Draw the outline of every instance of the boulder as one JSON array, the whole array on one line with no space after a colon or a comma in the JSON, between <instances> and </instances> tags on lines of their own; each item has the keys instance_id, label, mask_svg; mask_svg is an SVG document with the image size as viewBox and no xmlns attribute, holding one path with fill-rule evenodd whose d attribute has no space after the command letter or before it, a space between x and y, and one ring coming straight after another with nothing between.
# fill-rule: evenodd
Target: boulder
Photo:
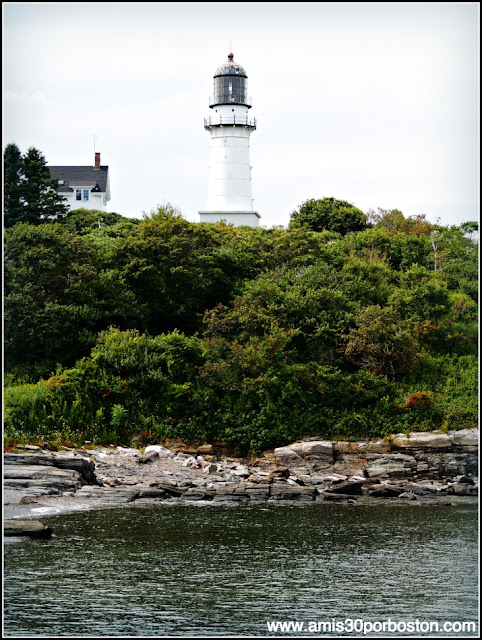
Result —
<instances>
[{"instance_id":1,"label":"boulder","mask_svg":"<svg viewBox=\"0 0 482 640\"><path fill-rule=\"evenodd\" d=\"M347 494L324 492L318 497L324 501L346 502L351 503L355 503L358 496Z\"/></svg>"},{"instance_id":2,"label":"boulder","mask_svg":"<svg viewBox=\"0 0 482 640\"><path fill-rule=\"evenodd\" d=\"M230 469L229 472L231 474L237 476L241 478L248 478L251 474L247 466L243 465L236 465Z\"/></svg>"},{"instance_id":3,"label":"boulder","mask_svg":"<svg viewBox=\"0 0 482 640\"><path fill-rule=\"evenodd\" d=\"M452 445L452 439L446 434L435 432L411 432L408 437L403 434L398 434L392 438L392 446L396 448L413 448L438 449L445 448L450 449Z\"/></svg>"},{"instance_id":4,"label":"boulder","mask_svg":"<svg viewBox=\"0 0 482 640\"><path fill-rule=\"evenodd\" d=\"M290 476L290 472L288 468L284 466L280 466L270 472L266 478L266 481L269 482L279 478L287 478Z\"/></svg>"},{"instance_id":5,"label":"boulder","mask_svg":"<svg viewBox=\"0 0 482 640\"><path fill-rule=\"evenodd\" d=\"M311 441L291 444L290 447L296 454L303 458L310 458L314 457L319 458L324 458L333 463L333 441L318 440L320 441Z\"/></svg>"},{"instance_id":6,"label":"boulder","mask_svg":"<svg viewBox=\"0 0 482 640\"><path fill-rule=\"evenodd\" d=\"M334 473L330 474L326 474L317 476L314 477L321 478L323 483L326 484L335 484L343 482L347 480L348 480L348 476L340 474Z\"/></svg>"},{"instance_id":7,"label":"boulder","mask_svg":"<svg viewBox=\"0 0 482 640\"><path fill-rule=\"evenodd\" d=\"M414 493L405 491L407 492L405 492L401 493L398 497L400 499L408 500L412 501L417 500L417 496Z\"/></svg>"},{"instance_id":8,"label":"boulder","mask_svg":"<svg viewBox=\"0 0 482 640\"><path fill-rule=\"evenodd\" d=\"M330 441L307 441L294 443L288 446L276 448L274 452L276 464L279 466L296 466L301 468L311 462L327 465L333 464L334 457L333 448L333 443Z\"/></svg>"},{"instance_id":9,"label":"boulder","mask_svg":"<svg viewBox=\"0 0 482 640\"><path fill-rule=\"evenodd\" d=\"M191 487L183 494L182 499L190 501L207 500L212 500L217 493L212 489L197 487Z\"/></svg>"},{"instance_id":10,"label":"boulder","mask_svg":"<svg viewBox=\"0 0 482 640\"><path fill-rule=\"evenodd\" d=\"M52 536L53 530L39 521L31 520L4 520L4 536L25 536L39 538L47 538Z\"/></svg>"},{"instance_id":11,"label":"boulder","mask_svg":"<svg viewBox=\"0 0 482 640\"><path fill-rule=\"evenodd\" d=\"M205 465L203 469L203 472L209 474L217 473L219 469L217 464L212 463L208 463L210 464Z\"/></svg>"},{"instance_id":12,"label":"boulder","mask_svg":"<svg viewBox=\"0 0 482 640\"><path fill-rule=\"evenodd\" d=\"M53 457L54 466L60 469L64 469L77 471L84 480L89 484L96 484L97 480L95 472L95 465L93 461L86 457L70 456L64 456L61 455Z\"/></svg>"},{"instance_id":13,"label":"boulder","mask_svg":"<svg viewBox=\"0 0 482 640\"><path fill-rule=\"evenodd\" d=\"M139 491L138 499L144 498L148 498L163 499L168 495L166 491L160 488L144 488Z\"/></svg>"},{"instance_id":14,"label":"boulder","mask_svg":"<svg viewBox=\"0 0 482 640\"><path fill-rule=\"evenodd\" d=\"M162 446L158 445L148 445L144 451L144 455L151 454L149 453L153 452L157 453L160 458L172 458L176 455L173 452L166 448Z\"/></svg>"},{"instance_id":15,"label":"boulder","mask_svg":"<svg viewBox=\"0 0 482 640\"><path fill-rule=\"evenodd\" d=\"M437 486L432 484L419 482L421 483L403 483L403 490L411 492L417 495L435 494L441 492L442 486Z\"/></svg>"},{"instance_id":16,"label":"boulder","mask_svg":"<svg viewBox=\"0 0 482 640\"><path fill-rule=\"evenodd\" d=\"M285 446L274 449L275 461L278 466L283 466L292 465L303 466L305 463L303 458L291 447Z\"/></svg>"},{"instance_id":17,"label":"boulder","mask_svg":"<svg viewBox=\"0 0 482 640\"><path fill-rule=\"evenodd\" d=\"M151 451L143 455L140 455L136 460L138 464L149 464L159 460L159 453L156 451Z\"/></svg>"},{"instance_id":18,"label":"boulder","mask_svg":"<svg viewBox=\"0 0 482 640\"><path fill-rule=\"evenodd\" d=\"M310 487L295 485L291 485L287 483L276 483L271 485L270 495L272 499L279 500L306 500L310 501L314 499L315 495L315 491L314 488Z\"/></svg>"},{"instance_id":19,"label":"boulder","mask_svg":"<svg viewBox=\"0 0 482 640\"><path fill-rule=\"evenodd\" d=\"M401 488L393 486L383 485L369 492L370 497L398 497L404 492Z\"/></svg>"},{"instance_id":20,"label":"boulder","mask_svg":"<svg viewBox=\"0 0 482 640\"><path fill-rule=\"evenodd\" d=\"M478 487L465 483L455 483L448 486L446 493L452 495L467 495L478 496Z\"/></svg>"},{"instance_id":21,"label":"boulder","mask_svg":"<svg viewBox=\"0 0 482 640\"><path fill-rule=\"evenodd\" d=\"M479 429L463 429L456 431L452 431L447 434L453 444L457 446L467 446L478 447L479 439Z\"/></svg>"},{"instance_id":22,"label":"boulder","mask_svg":"<svg viewBox=\"0 0 482 640\"><path fill-rule=\"evenodd\" d=\"M345 480L331 485L327 490L327 492L334 493L338 493L352 496L355 495L362 495L362 487L365 482L360 480L356 481Z\"/></svg>"}]
</instances>

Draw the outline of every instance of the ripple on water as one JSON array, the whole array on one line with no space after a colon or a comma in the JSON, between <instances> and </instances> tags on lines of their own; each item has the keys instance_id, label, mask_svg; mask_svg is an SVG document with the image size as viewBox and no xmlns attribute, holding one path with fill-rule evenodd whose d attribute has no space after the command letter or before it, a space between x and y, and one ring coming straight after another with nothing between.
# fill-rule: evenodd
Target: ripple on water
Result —
<instances>
[{"instance_id":1,"label":"ripple on water","mask_svg":"<svg viewBox=\"0 0 482 640\"><path fill-rule=\"evenodd\" d=\"M475 620L477 608L477 511L472 506L430 510L417 507L347 507L343 505L304 505L282 508L278 505L233 506L207 505L176 505L83 512L51 516L47 521L55 535L48 541L32 541L5 549L4 599L6 635L213 635L266 635L266 620L322 621L333 618L448 620Z\"/></svg>"}]
</instances>

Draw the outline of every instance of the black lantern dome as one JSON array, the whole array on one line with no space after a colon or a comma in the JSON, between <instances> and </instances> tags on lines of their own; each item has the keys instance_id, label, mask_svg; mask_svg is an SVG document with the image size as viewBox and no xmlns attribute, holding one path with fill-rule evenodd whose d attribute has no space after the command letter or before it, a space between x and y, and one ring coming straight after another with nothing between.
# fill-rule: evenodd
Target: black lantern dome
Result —
<instances>
[{"instance_id":1,"label":"black lantern dome","mask_svg":"<svg viewBox=\"0 0 482 640\"><path fill-rule=\"evenodd\" d=\"M210 107L226 104L230 105L234 104L243 105L249 108L251 107L251 101L247 94L247 74L243 67L239 64L234 62L234 56L231 52L228 56L228 61L218 67L214 76L214 95L210 100Z\"/></svg>"}]
</instances>

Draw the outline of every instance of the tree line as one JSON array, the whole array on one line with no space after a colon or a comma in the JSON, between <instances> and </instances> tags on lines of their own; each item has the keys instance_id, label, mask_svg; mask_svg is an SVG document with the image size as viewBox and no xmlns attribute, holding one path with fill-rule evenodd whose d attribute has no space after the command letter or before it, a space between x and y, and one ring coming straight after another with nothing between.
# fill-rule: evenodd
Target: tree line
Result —
<instances>
[{"instance_id":1,"label":"tree line","mask_svg":"<svg viewBox=\"0 0 482 640\"><path fill-rule=\"evenodd\" d=\"M197 442L228 441L239 453L258 452L310 434L330 438L370 438L408 430L456 429L477 426L478 261L475 223L446 227L429 223L424 216L406 217L397 209L365 213L343 200L325 198L308 200L292 213L289 227L267 229L187 222L176 208L166 204L138 219L79 209L48 223L19 221L5 229L5 436L7 445L24 439L79 443L85 441L122 444L158 442L170 436Z\"/></svg>"}]
</instances>

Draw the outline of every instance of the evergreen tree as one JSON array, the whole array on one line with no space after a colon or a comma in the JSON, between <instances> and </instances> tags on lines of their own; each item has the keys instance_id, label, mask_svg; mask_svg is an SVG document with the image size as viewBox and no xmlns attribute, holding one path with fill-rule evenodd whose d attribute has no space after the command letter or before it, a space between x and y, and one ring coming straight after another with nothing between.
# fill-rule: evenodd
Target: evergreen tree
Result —
<instances>
[{"instance_id":1,"label":"evergreen tree","mask_svg":"<svg viewBox=\"0 0 482 640\"><path fill-rule=\"evenodd\" d=\"M9 143L4 150L4 215L5 227L12 226L17 220L22 219L24 211L24 204L22 196L23 164L21 152L15 143Z\"/></svg>"},{"instance_id":2,"label":"evergreen tree","mask_svg":"<svg viewBox=\"0 0 482 640\"><path fill-rule=\"evenodd\" d=\"M68 208L63 197L57 193L57 182L51 178L50 171L46 165L46 160L40 151L34 147L30 147L23 159L24 171L25 180L23 184L23 193L25 200L25 205L26 209L24 221L36 224L45 220L52 216L62 216L67 213Z\"/></svg>"},{"instance_id":3,"label":"evergreen tree","mask_svg":"<svg viewBox=\"0 0 482 640\"><path fill-rule=\"evenodd\" d=\"M33 224L38 224L54 217L64 215L69 211L64 199L57 192L57 183L52 179L43 154L36 148L30 147L26 155L22 156L18 148L14 143L6 146L4 154L5 200L4 214L6 227L11 226L18 222L27 222Z\"/></svg>"}]
</instances>

